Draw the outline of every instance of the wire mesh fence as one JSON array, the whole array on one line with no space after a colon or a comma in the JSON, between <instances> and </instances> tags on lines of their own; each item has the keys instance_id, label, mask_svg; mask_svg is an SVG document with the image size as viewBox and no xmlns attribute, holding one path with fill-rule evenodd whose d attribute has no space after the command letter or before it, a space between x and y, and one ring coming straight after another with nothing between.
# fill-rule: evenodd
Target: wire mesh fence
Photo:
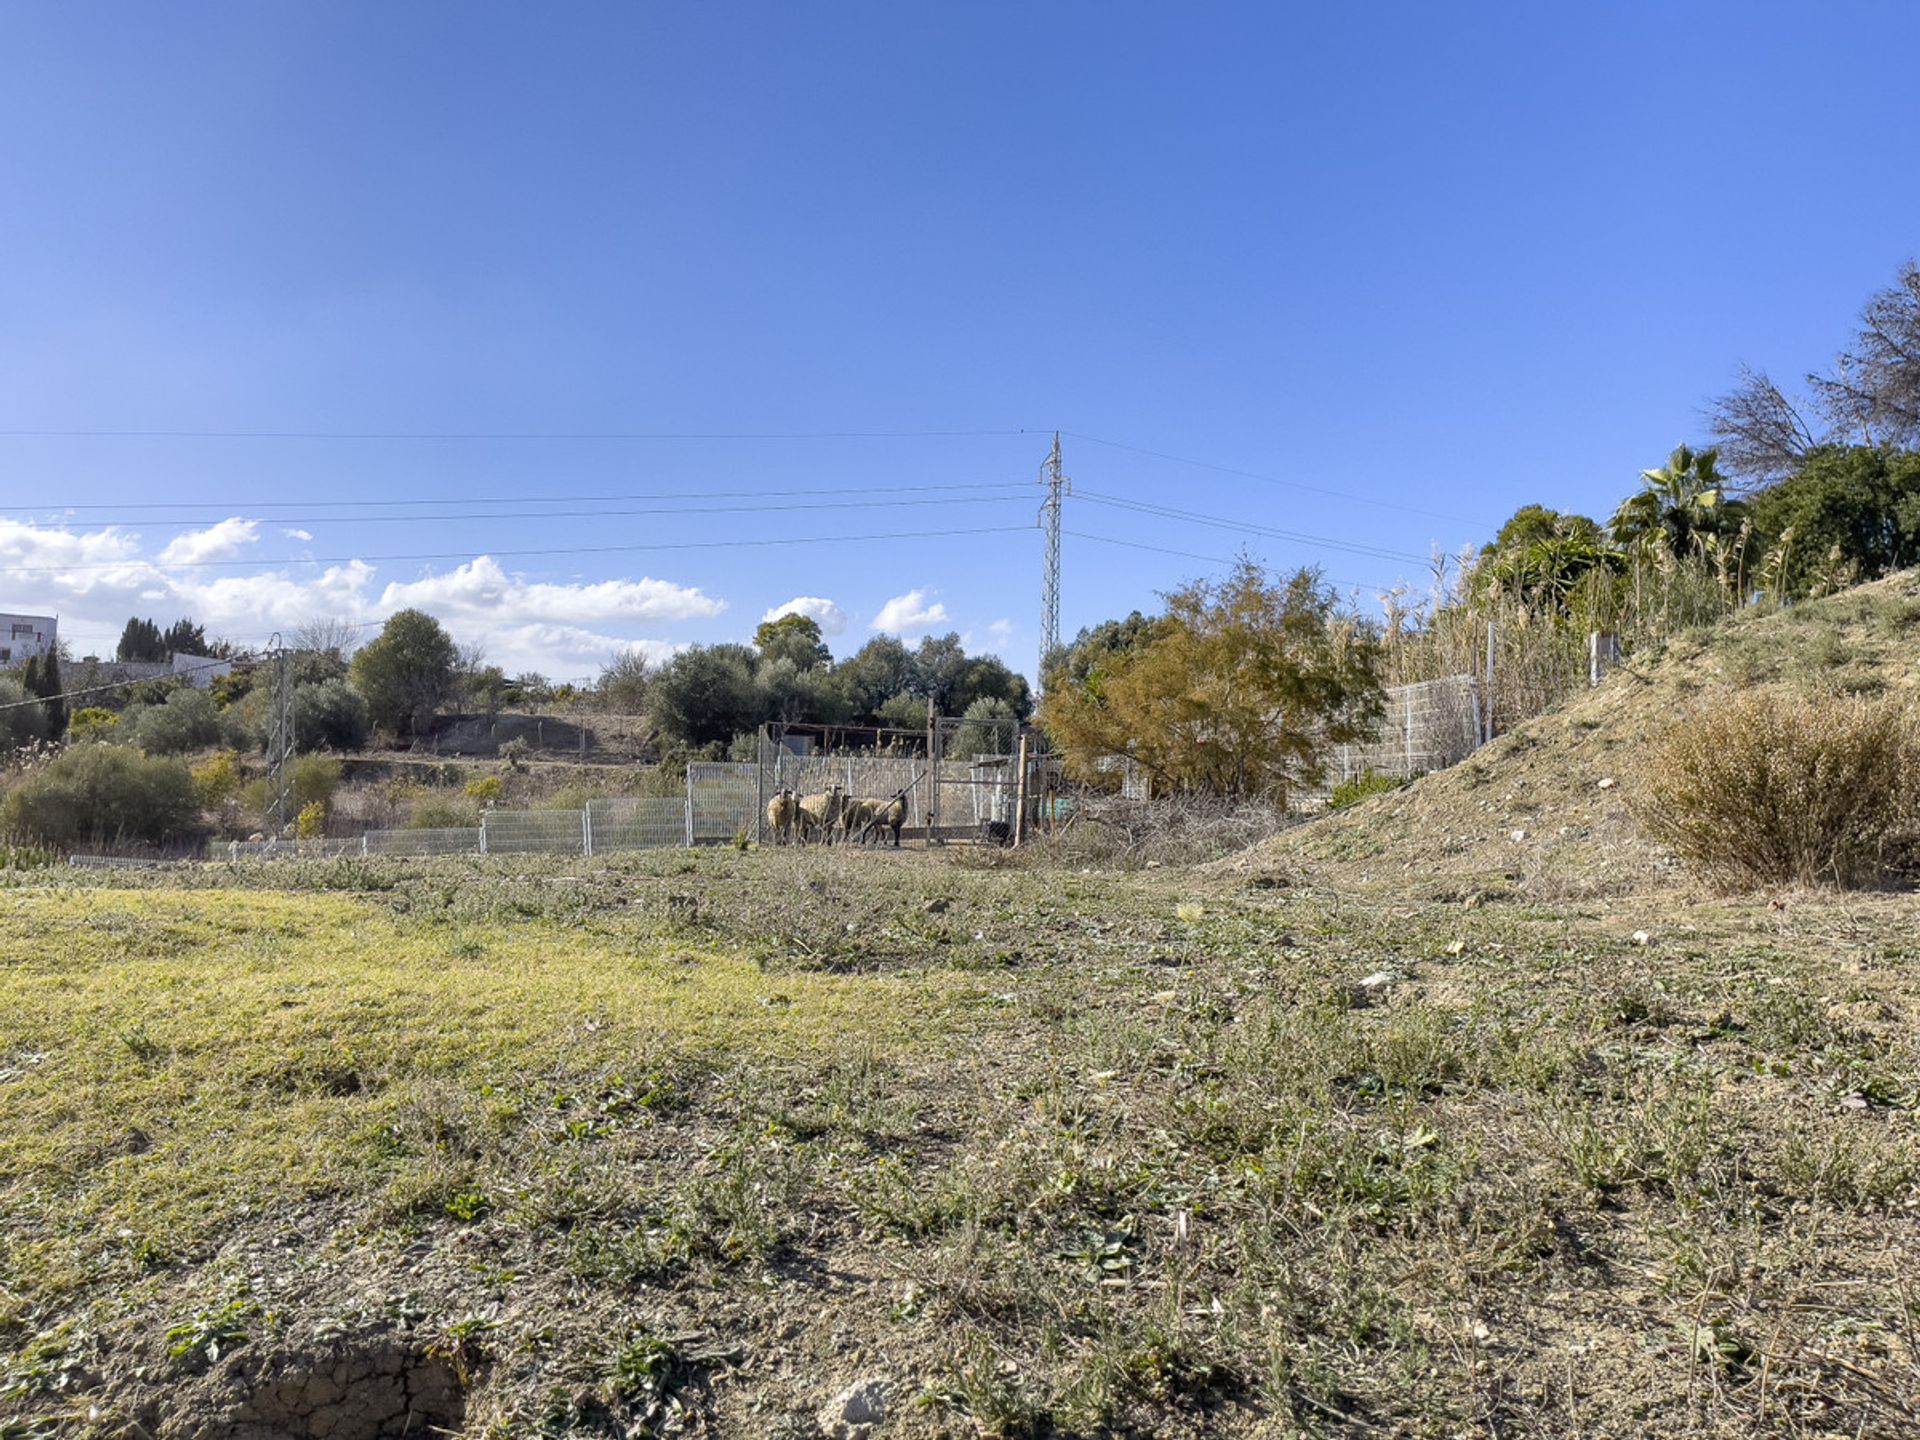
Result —
<instances>
[{"instance_id":1,"label":"wire mesh fence","mask_svg":"<svg viewBox=\"0 0 1920 1440\"><path fill-rule=\"evenodd\" d=\"M236 860L246 858L336 858L341 855L362 853L361 837L348 838L278 838L255 840L213 841L209 847L209 858Z\"/></svg>"},{"instance_id":2,"label":"wire mesh fence","mask_svg":"<svg viewBox=\"0 0 1920 1440\"><path fill-rule=\"evenodd\" d=\"M886 811L896 799L901 803L899 835L912 839L924 836L930 799L923 737L895 737L879 748L829 752L795 744L812 737L790 735L771 728L761 733L757 791L760 819L757 834L764 844L834 838L873 839L878 826L866 823L876 811ZM781 804L791 806L791 819L782 820ZM893 826L887 824L886 838L894 838Z\"/></svg>"},{"instance_id":3,"label":"wire mesh fence","mask_svg":"<svg viewBox=\"0 0 1920 1440\"><path fill-rule=\"evenodd\" d=\"M1027 757L1029 816L1036 814L1045 788L1036 778L1046 769L1040 757L1022 746L1022 724L1014 718L932 718L926 731L873 730L857 736L868 744L846 744L847 730L818 733L799 727L768 726L760 735L756 836L766 843L845 841L927 844L973 841L1008 843L1018 830L1021 755ZM836 742L840 748L826 749L821 740Z\"/></svg>"},{"instance_id":4,"label":"wire mesh fence","mask_svg":"<svg viewBox=\"0 0 1920 1440\"><path fill-rule=\"evenodd\" d=\"M687 767L687 824L685 843L692 845L730 842L741 835L752 838L758 834L760 807L759 767L752 763L716 762L692 762Z\"/></svg>"},{"instance_id":5,"label":"wire mesh fence","mask_svg":"<svg viewBox=\"0 0 1920 1440\"><path fill-rule=\"evenodd\" d=\"M370 830L361 837L361 854L373 855L425 857L482 853L479 827L450 827L389 830Z\"/></svg>"},{"instance_id":6,"label":"wire mesh fence","mask_svg":"<svg viewBox=\"0 0 1920 1440\"><path fill-rule=\"evenodd\" d=\"M496 810L484 811L479 829L481 848L487 854L548 853L584 854L589 850L587 810Z\"/></svg>"},{"instance_id":7,"label":"wire mesh fence","mask_svg":"<svg viewBox=\"0 0 1920 1440\"><path fill-rule=\"evenodd\" d=\"M1480 743L1483 728L1480 689L1474 676L1464 674L1388 688L1385 712L1372 741L1338 746L1331 760L1329 780L1337 782L1372 772L1405 778L1451 766L1468 756Z\"/></svg>"},{"instance_id":8,"label":"wire mesh fence","mask_svg":"<svg viewBox=\"0 0 1920 1440\"><path fill-rule=\"evenodd\" d=\"M586 835L593 854L687 845L687 800L680 798L615 798L591 800L586 808Z\"/></svg>"}]
</instances>

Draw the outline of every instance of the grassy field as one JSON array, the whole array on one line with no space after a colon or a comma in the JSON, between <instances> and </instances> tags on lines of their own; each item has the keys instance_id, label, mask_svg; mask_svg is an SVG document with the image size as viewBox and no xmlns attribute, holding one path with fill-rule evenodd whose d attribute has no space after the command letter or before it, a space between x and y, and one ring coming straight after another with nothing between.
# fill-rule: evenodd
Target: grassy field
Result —
<instances>
[{"instance_id":1,"label":"grassy field","mask_svg":"<svg viewBox=\"0 0 1920 1440\"><path fill-rule=\"evenodd\" d=\"M1889 1436L1920 1432L1919 904L1912 895L1724 903L1670 888L1644 900L1398 899L1392 888L1332 890L1259 864L1104 874L1029 867L990 857L705 852L603 862L330 862L80 878L42 870L0 879L0 1436L769 1435Z\"/></svg>"}]
</instances>

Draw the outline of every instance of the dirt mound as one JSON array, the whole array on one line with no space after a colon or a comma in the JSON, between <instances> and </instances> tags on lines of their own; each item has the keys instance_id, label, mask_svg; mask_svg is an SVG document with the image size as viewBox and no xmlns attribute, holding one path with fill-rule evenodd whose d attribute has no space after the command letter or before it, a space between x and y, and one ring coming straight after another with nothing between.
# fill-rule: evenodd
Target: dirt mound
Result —
<instances>
[{"instance_id":1,"label":"dirt mound","mask_svg":"<svg viewBox=\"0 0 1920 1440\"><path fill-rule=\"evenodd\" d=\"M369 1344L337 1344L310 1351L238 1357L203 1382L188 1413L175 1413L160 1424L160 1436L216 1440L384 1440L389 1437L454 1433L464 1420L465 1398L456 1368L446 1357L409 1348L389 1337Z\"/></svg>"},{"instance_id":2,"label":"dirt mound","mask_svg":"<svg viewBox=\"0 0 1920 1440\"><path fill-rule=\"evenodd\" d=\"M1717 687L1770 683L1871 694L1920 691L1920 571L1909 571L1829 597L1762 614L1747 614L1636 659L1599 686L1500 737L1455 767L1302 826L1225 864L1235 872L1304 868L1337 885L1389 886L1411 898L1460 899L1518 894L1544 899L1629 893L1678 882L1681 872L1634 820L1630 804L1642 785L1645 748Z\"/></svg>"}]
</instances>

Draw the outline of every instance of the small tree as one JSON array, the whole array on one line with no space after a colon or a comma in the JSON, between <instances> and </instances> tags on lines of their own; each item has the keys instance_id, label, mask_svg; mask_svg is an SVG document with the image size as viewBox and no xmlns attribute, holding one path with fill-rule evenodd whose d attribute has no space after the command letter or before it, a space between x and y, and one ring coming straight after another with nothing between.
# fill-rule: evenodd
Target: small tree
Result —
<instances>
[{"instance_id":1,"label":"small tree","mask_svg":"<svg viewBox=\"0 0 1920 1440\"><path fill-rule=\"evenodd\" d=\"M728 742L736 734L753 729L761 720L755 676L756 655L750 648L735 643L705 647L695 646L677 655L652 678L647 697L647 718L663 735L691 746Z\"/></svg>"},{"instance_id":2,"label":"small tree","mask_svg":"<svg viewBox=\"0 0 1920 1440\"><path fill-rule=\"evenodd\" d=\"M637 650L626 650L615 655L602 672L596 686L596 698L600 708L611 713L632 715L642 713L649 681L650 667L645 655Z\"/></svg>"},{"instance_id":3,"label":"small tree","mask_svg":"<svg viewBox=\"0 0 1920 1440\"><path fill-rule=\"evenodd\" d=\"M304 622L295 629L292 641L293 648L298 651L326 657L336 664L339 672L344 672L348 659L359 642L364 629L338 617L318 617Z\"/></svg>"},{"instance_id":4,"label":"small tree","mask_svg":"<svg viewBox=\"0 0 1920 1440\"><path fill-rule=\"evenodd\" d=\"M358 750L366 744L370 726L368 707L362 696L343 680L334 679L317 684L304 684L296 687L292 695L293 725L297 745L304 750L325 749L343 751Z\"/></svg>"},{"instance_id":5,"label":"small tree","mask_svg":"<svg viewBox=\"0 0 1920 1440\"><path fill-rule=\"evenodd\" d=\"M1743 503L1727 498L1725 481L1717 466L1717 450L1695 450L1683 444L1673 451L1666 466L1641 472L1642 488L1620 504L1610 524L1613 540L1623 545L1644 543L1680 559L1715 557L1721 545L1738 531L1747 511Z\"/></svg>"},{"instance_id":6,"label":"small tree","mask_svg":"<svg viewBox=\"0 0 1920 1440\"><path fill-rule=\"evenodd\" d=\"M804 670L831 664L831 654L823 639L823 633L817 619L803 614L793 613L759 624L753 640L764 661L785 658L792 660L797 668Z\"/></svg>"},{"instance_id":7,"label":"small tree","mask_svg":"<svg viewBox=\"0 0 1920 1440\"><path fill-rule=\"evenodd\" d=\"M1283 806L1297 788L1319 782L1330 746L1365 738L1383 710L1377 641L1366 627L1341 613L1336 595L1309 569L1272 584L1258 566L1244 557L1224 581L1195 582L1168 596L1164 623L1147 639L1090 670L1084 683L1048 689L1040 717L1078 774L1089 779L1115 760L1132 759L1173 790L1263 797Z\"/></svg>"},{"instance_id":8,"label":"small tree","mask_svg":"<svg viewBox=\"0 0 1920 1440\"><path fill-rule=\"evenodd\" d=\"M135 663L158 663L168 659L165 637L155 621L134 617L127 621L116 648L116 657L120 662Z\"/></svg>"},{"instance_id":9,"label":"small tree","mask_svg":"<svg viewBox=\"0 0 1920 1440\"><path fill-rule=\"evenodd\" d=\"M1753 509L1759 540L1770 555L1777 556L1770 579L1782 594L1805 595L1815 588L1835 558L1870 578L1920 562L1920 454L1862 447L1819 449L1798 472L1755 495Z\"/></svg>"},{"instance_id":10,"label":"small tree","mask_svg":"<svg viewBox=\"0 0 1920 1440\"><path fill-rule=\"evenodd\" d=\"M67 704L61 694L63 685L57 652L50 651L44 655L29 658L22 667L19 676L21 684L28 694L41 698L47 736L57 739L66 732L68 720Z\"/></svg>"},{"instance_id":11,"label":"small tree","mask_svg":"<svg viewBox=\"0 0 1920 1440\"><path fill-rule=\"evenodd\" d=\"M175 755L214 744L225 738L222 718L209 693L190 688L182 688L169 694L164 703L142 709L133 725L132 740L138 748L151 755Z\"/></svg>"},{"instance_id":12,"label":"small tree","mask_svg":"<svg viewBox=\"0 0 1920 1440\"><path fill-rule=\"evenodd\" d=\"M186 618L175 620L162 637L168 655L211 656L214 652L207 640L204 627Z\"/></svg>"},{"instance_id":13,"label":"small tree","mask_svg":"<svg viewBox=\"0 0 1920 1440\"><path fill-rule=\"evenodd\" d=\"M1004 755L1013 753L1017 745L1018 718L1012 705L1006 700L996 697L982 697L966 708L962 724L945 748L945 753L953 759L969 759L975 755L992 754Z\"/></svg>"},{"instance_id":14,"label":"small tree","mask_svg":"<svg viewBox=\"0 0 1920 1440\"><path fill-rule=\"evenodd\" d=\"M0 676L0 750L5 750L34 741L49 738L44 708L21 682L10 676Z\"/></svg>"},{"instance_id":15,"label":"small tree","mask_svg":"<svg viewBox=\"0 0 1920 1440\"><path fill-rule=\"evenodd\" d=\"M453 642L439 622L424 612L412 609L398 612L387 621L380 635L354 655L351 665L352 682L366 702L373 723L404 738L414 735L454 693L458 653Z\"/></svg>"}]
</instances>

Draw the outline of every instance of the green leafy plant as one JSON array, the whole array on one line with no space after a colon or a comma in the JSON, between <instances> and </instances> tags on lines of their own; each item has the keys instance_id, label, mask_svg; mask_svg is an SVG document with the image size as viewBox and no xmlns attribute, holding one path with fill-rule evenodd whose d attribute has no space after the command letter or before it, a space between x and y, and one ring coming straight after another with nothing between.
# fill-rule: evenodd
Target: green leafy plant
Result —
<instances>
[{"instance_id":1,"label":"green leafy plant","mask_svg":"<svg viewBox=\"0 0 1920 1440\"><path fill-rule=\"evenodd\" d=\"M1331 809L1346 808L1374 795L1388 793L1403 788L1424 771L1405 778L1368 769L1361 774L1341 782L1332 789L1329 802Z\"/></svg>"},{"instance_id":2,"label":"green leafy plant","mask_svg":"<svg viewBox=\"0 0 1920 1440\"><path fill-rule=\"evenodd\" d=\"M245 1341L250 1333L249 1322L259 1314L259 1307L249 1295L242 1294L220 1305L198 1312L191 1318L168 1328L165 1334L169 1355L175 1358L192 1358L211 1365Z\"/></svg>"}]
</instances>

